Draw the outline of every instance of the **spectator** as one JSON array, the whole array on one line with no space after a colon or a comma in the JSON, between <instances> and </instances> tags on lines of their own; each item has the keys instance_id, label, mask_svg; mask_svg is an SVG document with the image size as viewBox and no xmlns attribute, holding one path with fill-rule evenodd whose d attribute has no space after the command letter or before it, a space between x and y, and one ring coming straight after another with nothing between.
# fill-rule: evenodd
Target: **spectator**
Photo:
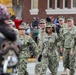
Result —
<instances>
[{"instance_id":1,"label":"spectator","mask_svg":"<svg viewBox=\"0 0 76 75\"><path fill-rule=\"evenodd\" d=\"M19 31L19 27L22 22L22 20L20 20L17 16L14 20L14 22L16 26L16 27Z\"/></svg>"},{"instance_id":2,"label":"spectator","mask_svg":"<svg viewBox=\"0 0 76 75\"><path fill-rule=\"evenodd\" d=\"M55 26L56 25L59 25L59 18L57 17L54 21Z\"/></svg>"}]
</instances>

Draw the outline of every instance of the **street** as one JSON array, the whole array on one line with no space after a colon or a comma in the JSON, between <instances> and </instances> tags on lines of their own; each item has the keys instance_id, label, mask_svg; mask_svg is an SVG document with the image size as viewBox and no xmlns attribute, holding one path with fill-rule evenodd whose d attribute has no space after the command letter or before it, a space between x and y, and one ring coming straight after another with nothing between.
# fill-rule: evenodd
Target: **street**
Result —
<instances>
[{"instance_id":1,"label":"street","mask_svg":"<svg viewBox=\"0 0 76 75\"><path fill-rule=\"evenodd\" d=\"M35 63L28 63L27 67L29 67L27 69L30 75L36 75L34 73ZM63 61L61 59L59 62L58 75L62 75L61 74L63 71L64 70L63 65ZM51 71L50 73L49 69L47 69L47 74L45 75L51 75ZM67 74L69 75L69 70L67 70ZM76 74L75 73L75 75L76 75Z\"/></svg>"}]
</instances>

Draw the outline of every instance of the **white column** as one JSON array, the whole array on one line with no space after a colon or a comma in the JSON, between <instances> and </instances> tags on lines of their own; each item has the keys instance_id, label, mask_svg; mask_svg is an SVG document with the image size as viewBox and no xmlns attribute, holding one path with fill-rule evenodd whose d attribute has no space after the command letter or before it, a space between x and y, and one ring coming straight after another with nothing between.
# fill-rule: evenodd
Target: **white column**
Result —
<instances>
[{"instance_id":1,"label":"white column","mask_svg":"<svg viewBox=\"0 0 76 75\"><path fill-rule=\"evenodd\" d=\"M49 9L49 0L47 0L47 9Z\"/></svg>"},{"instance_id":2,"label":"white column","mask_svg":"<svg viewBox=\"0 0 76 75\"><path fill-rule=\"evenodd\" d=\"M33 0L31 0L31 9L33 9Z\"/></svg>"},{"instance_id":3,"label":"white column","mask_svg":"<svg viewBox=\"0 0 76 75\"><path fill-rule=\"evenodd\" d=\"M75 0L71 0L71 10L73 7L73 1Z\"/></svg>"}]
</instances>

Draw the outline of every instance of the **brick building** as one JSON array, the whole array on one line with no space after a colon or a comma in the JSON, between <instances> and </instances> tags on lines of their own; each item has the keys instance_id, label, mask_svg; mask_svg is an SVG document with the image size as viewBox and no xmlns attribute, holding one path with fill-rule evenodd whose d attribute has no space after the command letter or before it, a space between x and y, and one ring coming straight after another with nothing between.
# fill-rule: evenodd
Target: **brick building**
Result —
<instances>
[{"instance_id":1,"label":"brick building","mask_svg":"<svg viewBox=\"0 0 76 75\"><path fill-rule=\"evenodd\" d=\"M35 17L39 17L41 20L41 18L45 18L49 16L54 16L52 17L56 18L61 15L65 17L65 19L69 16L73 16L74 17L75 25L76 23L76 0L24 0L23 14L23 20L26 22L32 23L31 22L34 16Z\"/></svg>"}]
</instances>

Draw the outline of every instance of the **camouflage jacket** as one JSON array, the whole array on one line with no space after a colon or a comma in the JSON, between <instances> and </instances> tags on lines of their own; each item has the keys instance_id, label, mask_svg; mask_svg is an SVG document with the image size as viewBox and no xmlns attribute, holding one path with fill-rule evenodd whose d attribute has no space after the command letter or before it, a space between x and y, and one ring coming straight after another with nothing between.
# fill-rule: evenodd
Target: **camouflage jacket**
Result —
<instances>
[{"instance_id":1,"label":"camouflage jacket","mask_svg":"<svg viewBox=\"0 0 76 75\"><path fill-rule=\"evenodd\" d=\"M62 41L63 42L65 40L62 40L63 36L62 37L63 31L63 29L67 28L67 24L65 22L61 27L60 25L59 34L58 32L59 40L60 40L57 44L58 47L59 45L61 49L63 45Z\"/></svg>"},{"instance_id":2,"label":"camouflage jacket","mask_svg":"<svg viewBox=\"0 0 76 75\"><path fill-rule=\"evenodd\" d=\"M42 49L43 43L43 39L46 33L44 28L44 30L40 29L39 30L38 40L36 41L38 41L39 53L40 55L43 50Z\"/></svg>"},{"instance_id":3,"label":"camouflage jacket","mask_svg":"<svg viewBox=\"0 0 76 75\"><path fill-rule=\"evenodd\" d=\"M24 54L24 57L30 57L30 53L29 46L32 45L34 54L37 55L38 53L38 48L36 44L32 38L26 35L22 37L20 37L20 38L23 44L22 49L22 51L20 52L22 52L20 56L20 57L23 56ZM23 55L22 54L23 52Z\"/></svg>"},{"instance_id":4,"label":"camouflage jacket","mask_svg":"<svg viewBox=\"0 0 76 75\"><path fill-rule=\"evenodd\" d=\"M67 28L62 28L60 32L60 37L62 38L61 42L62 40L62 45L61 43L62 47L67 48L73 48L75 45L76 33L76 27L74 25L70 30L67 26Z\"/></svg>"},{"instance_id":5,"label":"camouflage jacket","mask_svg":"<svg viewBox=\"0 0 76 75\"><path fill-rule=\"evenodd\" d=\"M42 50L43 48L43 53L47 51L48 53L48 50L53 51L51 52L56 51L57 51L57 45L58 39L59 39L57 34L56 33L52 33L51 35L46 34L43 38L43 46Z\"/></svg>"}]
</instances>

